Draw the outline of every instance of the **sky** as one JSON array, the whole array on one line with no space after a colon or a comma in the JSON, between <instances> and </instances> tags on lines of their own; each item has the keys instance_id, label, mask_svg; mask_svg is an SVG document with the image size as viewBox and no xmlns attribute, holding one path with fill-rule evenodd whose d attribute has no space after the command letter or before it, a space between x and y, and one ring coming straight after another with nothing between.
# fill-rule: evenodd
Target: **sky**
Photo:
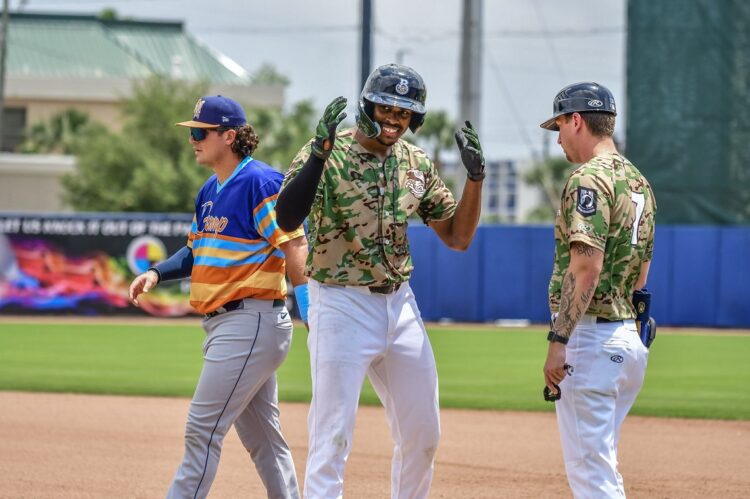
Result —
<instances>
[{"instance_id":1,"label":"sky","mask_svg":"<svg viewBox=\"0 0 750 499\"><path fill-rule=\"evenodd\" d=\"M614 93L619 110L616 139L624 140L626 0L485 0L483 15L484 44L480 123L475 123L487 158L527 160L539 156L546 146L551 154L559 153L555 133L541 130L538 125L552 114L552 98L563 86L580 81L595 81L608 87ZM24 12L45 12L95 14L106 8L114 8L121 17L148 20L182 21L187 31L203 43L233 59L251 73L267 62L291 80L285 95L287 105L309 98L320 111L339 94L349 98L348 115L353 117L360 89L360 0L10 0L11 11L21 6ZM464 119L458 116L461 0L372 0L374 23L372 67L397 61L412 67L422 75L427 85L427 111L444 110L460 124Z\"/></svg>"}]
</instances>

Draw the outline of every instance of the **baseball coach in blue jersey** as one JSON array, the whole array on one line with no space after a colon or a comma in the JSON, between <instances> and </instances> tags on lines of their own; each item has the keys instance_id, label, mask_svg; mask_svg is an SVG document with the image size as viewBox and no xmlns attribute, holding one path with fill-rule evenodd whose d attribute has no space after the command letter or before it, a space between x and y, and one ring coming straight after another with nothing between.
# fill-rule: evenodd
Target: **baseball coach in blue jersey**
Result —
<instances>
[{"instance_id":1,"label":"baseball coach in blue jersey","mask_svg":"<svg viewBox=\"0 0 750 499\"><path fill-rule=\"evenodd\" d=\"M205 342L203 346L204 364L189 411L185 435L185 453L168 493L167 498L202 498L207 496L216 473L224 437L232 424L249 453L267 490L268 498L300 498L291 452L280 430L276 371L289 351L293 326L284 302L287 292L285 277L287 273L295 289L301 316L306 320L306 278L303 273L308 244L301 228L287 233L278 228L275 217L275 204L283 178L282 174L252 156L258 144L258 138L239 103L222 95L200 98L195 107L192 120L176 124L190 129L189 139L198 163L215 171L197 194L194 218L185 248L135 278L130 288L130 300L138 306L138 295L147 292L161 281L191 277L190 304L204 316Z\"/></svg>"}]
</instances>

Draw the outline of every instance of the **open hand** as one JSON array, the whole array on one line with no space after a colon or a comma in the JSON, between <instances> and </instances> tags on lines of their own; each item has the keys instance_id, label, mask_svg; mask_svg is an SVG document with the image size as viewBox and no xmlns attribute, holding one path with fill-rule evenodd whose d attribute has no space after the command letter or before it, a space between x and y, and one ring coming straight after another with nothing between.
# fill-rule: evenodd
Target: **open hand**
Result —
<instances>
[{"instance_id":1,"label":"open hand","mask_svg":"<svg viewBox=\"0 0 750 499\"><path fill-rule=\"evenodd\" d=\"M460 153L463 164L467 171L468 178L473 181L479 181L484 179L485 175L485 162L477 133L470 122L466 121L465 126L455 133L455 137Z\"/></svg>"},{"instance_id":2,"label":"open hand","mask_svg":"<svg viewBox=\"0 0 750 499\"><path fill-rule=\"evenodd\" d=\"M318 124L316 130L316 135L312 145L312 154L323 161L327 160L331 153L335 139L337 127L347 115L343 111L347 104L347 100L343 96L339 96L330 103L326 108L323 115Z\"/></svg>"}]
</instances>

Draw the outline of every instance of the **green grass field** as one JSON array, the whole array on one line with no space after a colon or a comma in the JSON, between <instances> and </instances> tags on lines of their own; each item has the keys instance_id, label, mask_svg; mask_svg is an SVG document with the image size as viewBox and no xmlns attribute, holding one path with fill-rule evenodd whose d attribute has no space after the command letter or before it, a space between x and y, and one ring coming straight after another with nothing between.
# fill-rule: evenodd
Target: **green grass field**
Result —
<instances>
[{"instance_id":1,"label":"green grass field","mask_svg":"<svg viewBox=\"0 0 750 499\"><path fill-rule=\"evenodd\" d=\"M191 396L200 370L203 333L201 327L181 324L149 325L9 324L0 324L0 390L180 396ZM631 413L654 416L750 420L750 367L750 335L729 335L692 331L688 333L661 333L652 348L645 385ZM552 405L541 400L543 381L541 370L546 353L545 331L483 328L438 328L429 332L438 365L442 406L507 410L552 410ZM297 327L291 353L279 372L280 398L289 401L310 401L310 381L305 330ZM363 392L363 403L377 403L377 397L367 384Z\"/></svg>"}]
</instances>

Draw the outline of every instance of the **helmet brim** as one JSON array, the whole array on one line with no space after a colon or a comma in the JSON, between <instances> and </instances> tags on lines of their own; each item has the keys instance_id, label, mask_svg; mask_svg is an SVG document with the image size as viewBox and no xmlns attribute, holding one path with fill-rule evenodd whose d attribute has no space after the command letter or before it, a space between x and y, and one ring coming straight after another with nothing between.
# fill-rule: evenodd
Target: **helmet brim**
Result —
<instances>
[{"instance_id":1,"label":"helmet brim","mask_svg":"<svg viewBox=\"0 0 750 499\"><path fill-rule=\"evenodd\" d=\"M410 110L415 113L420 114L426 114L426 109L423 104L412 99L399 97L391 95L387 95L372 93L368 93L363 96L363 98L375 104L386 105Z\"/></svg>"},{"instance_id":2,"label":"helmet brim","mask_svg":"<svg viewBox=\"0 0 750 499\"><path fill-rule=\"evenodd\" d=\"M559 127L556 122L557 116L553 116L553 117L540 124L540 127L547 130L554 131L559 131Z\"/></svg>"}]
</instances>

